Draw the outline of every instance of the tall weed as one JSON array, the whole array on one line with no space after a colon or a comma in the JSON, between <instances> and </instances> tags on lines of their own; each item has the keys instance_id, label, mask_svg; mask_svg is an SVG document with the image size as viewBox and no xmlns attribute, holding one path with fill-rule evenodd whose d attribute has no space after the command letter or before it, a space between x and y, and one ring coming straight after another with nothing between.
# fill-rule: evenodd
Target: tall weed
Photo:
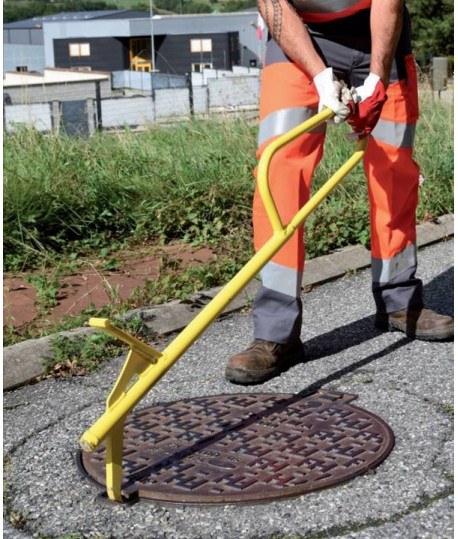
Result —
<instances>
[{"instance_id":1,"label":"tall weed","mask_svg":"<svg viewBox=\"0 0 458 539\"><path fill-rule=\"evenodd\" d=\"M44 136L32 130L25 129L4 136L4 262L7 270L26 269L52 261L58 255L85 252L95 248L114 251L127 242L155 241L162 244L178 239L197 244L204 243L231 253L237 263L248 258L251 251L251 202L254 185L252 171L255 165L256 127L242 120L221 121L191 121L169 127L155 127L145 133L134 133L127 129L116 133L96 133L86 140L62 135ZM453 210L453 131L452 108L423 91L421 101L422 115L418 124L415 155L426 181L420 188L419 219L430 219ZM306 237L308 258L323 254L335 248L354 243L369 245L369 220L366 184L362 168L358 166L318 208L308 219ZM324 157L314 176L313 189L317 189L352 153L354 146L344 139L349 126L328 129Z\"/></svg>"},{"instance_id":2,"label":"tall weed","mask_svg":"<svg viewBox=\"0 0 458 539\"><path fill-rule=\"evenodd\" d=\"M4 251L7 270L33 266L51 254L74 252L96 247L105 247L128 238L139 241L155 238L164 243L176 238L204 242L216 241L224 234L231 235L239 222L249 218L253 185L252 174L255 153L253 129L244 122L194 122L167 128L156 128L141 134L134 134L128 130L117 134L98 133L86 140L62 136L44 136L32 130L25 129L4 137Z\"/></svg>"}]
</instances>

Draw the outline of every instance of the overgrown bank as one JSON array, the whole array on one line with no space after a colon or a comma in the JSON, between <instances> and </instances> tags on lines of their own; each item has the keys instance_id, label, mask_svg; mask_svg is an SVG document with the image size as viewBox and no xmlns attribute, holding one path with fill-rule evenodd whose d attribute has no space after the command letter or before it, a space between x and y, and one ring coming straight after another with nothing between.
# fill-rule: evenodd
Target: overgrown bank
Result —
<instances>
[{"instance_id":1,"label":"overgrown bank","mask_svg":"<svg viewBox=\"0 0 458 539\"><path fill-rule=\"evenodd\" d=\"M69 266L74 270L84 265L91 256L112 260L123 248L146 244L165 244L177 240L211 246L217 257L210 263L183 275L166 260L161 278L145 287L129 305L136 306L142 302L157 303L193 292L199 288L225 283L251 255L251 201L254 184L251 170L255 165L256 127L239 120L222 122L204 121L154 129L145 133L98 133L87 140L56 136L42 136L30 130L4 137L4 242L6 271L14 272ZM420 190L419 220L429 219L453 211L453 133L452 110L450 106L433 100L426 93L422 100L422 115L417 132L416 158L426 179ZM369 247L368 203L362 166L357 168L317 210L309 219L307 233L307 256L311 258L345 245L361 243ZM346 142L344 135L349 127L329 128L324 158L314 179L314 189L318 188L353 151L353 144ZM47 293L53 295L53 287L50 281Z\"/></svg>"},{"instance_id":2,"label":"overgrown bank","mask_svg":"<svg viewBox=\"0 0 458 539\"><path fill-rule=\"evenodd\" d=\"M225 248L244 246L238 256L247 257L251 248L250 218L253 187L252 171L255 165L256 128L241 120L224 122L206 121L152 129L148 133L135 134L129 131L114 134L102 133L85 140L61 136L43 136L30 129L4 137L4 247L6 271L17 271L52 263L59 254L77 256L92 249L117 249L127 244L152 240L162 244L178 239L188 242L219 245L223 237ZM453 116L450 106L426 97L422 104L422 114L417 131L416 158L427 181L421 186L418 219L431 218L453 210ZM318 209L310 219L307 234L308 257L316 257L344 244L361 243L368 245L368 215L367 198L362 167L358 167ZM343 138L348 127L328 129L325 156L316 173L313 188L319 187L352 151L353 146Z\"/></svg>"}]
</instances>

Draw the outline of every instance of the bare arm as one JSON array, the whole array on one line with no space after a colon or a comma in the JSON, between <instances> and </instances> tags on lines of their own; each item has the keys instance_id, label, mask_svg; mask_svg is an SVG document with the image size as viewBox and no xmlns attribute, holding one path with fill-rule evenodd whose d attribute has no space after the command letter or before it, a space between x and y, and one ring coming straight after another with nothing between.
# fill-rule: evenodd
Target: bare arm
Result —
<instances>
[{"instance_id":1,"label":"bare arm","mask_svg":"<svg viewBox=\"0 0 458 539\"><path fill-rule=\"evenodd\" d=\"M370 19L372 46L370 71L380 77L383 83L387 86L389 81L392 63L402 27L403 0L372 0Z\"/></svg>"},{"instance_id":2,"label":"bare arm","mask_svg":"<svg viewBox=\"0 0 458 539\"><path fill-rule=\"evenodd\" d=\"M305 25L290 5L287 0L258 0L258 8L261 15L265 21L271 35L286 55L300 66L312 77L313 77L326 68L322 60L315 50L312 41Z\"/></svg>"}]
</instances>

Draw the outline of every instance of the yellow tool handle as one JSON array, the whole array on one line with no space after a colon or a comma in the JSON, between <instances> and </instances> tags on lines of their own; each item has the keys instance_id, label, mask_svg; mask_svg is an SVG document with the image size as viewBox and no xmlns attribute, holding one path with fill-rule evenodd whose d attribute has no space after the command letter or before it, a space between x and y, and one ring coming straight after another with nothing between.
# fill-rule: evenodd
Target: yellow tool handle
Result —
<instances>
[{"instance_id":1,"label":"yellow tool handle","mask_svg":"<svg viewBox=\"0 0 458 539\"><path fill-rule=\"evenodd\" d=\"M263 152L258 165L257 179L259 191L269 219L275 233L284 229L284 228L270 190L268 179L268 171L271 160L274 154L285 145L301 135L317 127L334 116L334 112L330 109L326 108L324 110L277 138L267 146Z\"/></svg>"}]
</instances>

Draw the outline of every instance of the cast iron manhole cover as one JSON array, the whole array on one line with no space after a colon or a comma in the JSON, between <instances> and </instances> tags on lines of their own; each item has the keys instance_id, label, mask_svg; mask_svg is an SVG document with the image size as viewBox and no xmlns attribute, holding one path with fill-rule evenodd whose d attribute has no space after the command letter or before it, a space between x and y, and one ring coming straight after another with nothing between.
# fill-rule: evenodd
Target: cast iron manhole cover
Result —
<instances>
[{"instance_id":1,"label":"cast iron manhole cover","mask_svg":"<svg viewBox=\"0 0 458 539\"><path fill-rule=\"evenodd\" d=\"M308 397L286 394L241 394L200 397L147 408L129 415L125 428L123 463L123 494L129 496L137 494L141 498L161 502L193 504L251 503L295 496L341 483L378 465L390 452L394 443L394 436L389 426L374 414L349 404L357 396L320 391ZM105 481L105 447L93 452L79 454L80 469L103 488Z\"/></svg>"}]
</instances>

